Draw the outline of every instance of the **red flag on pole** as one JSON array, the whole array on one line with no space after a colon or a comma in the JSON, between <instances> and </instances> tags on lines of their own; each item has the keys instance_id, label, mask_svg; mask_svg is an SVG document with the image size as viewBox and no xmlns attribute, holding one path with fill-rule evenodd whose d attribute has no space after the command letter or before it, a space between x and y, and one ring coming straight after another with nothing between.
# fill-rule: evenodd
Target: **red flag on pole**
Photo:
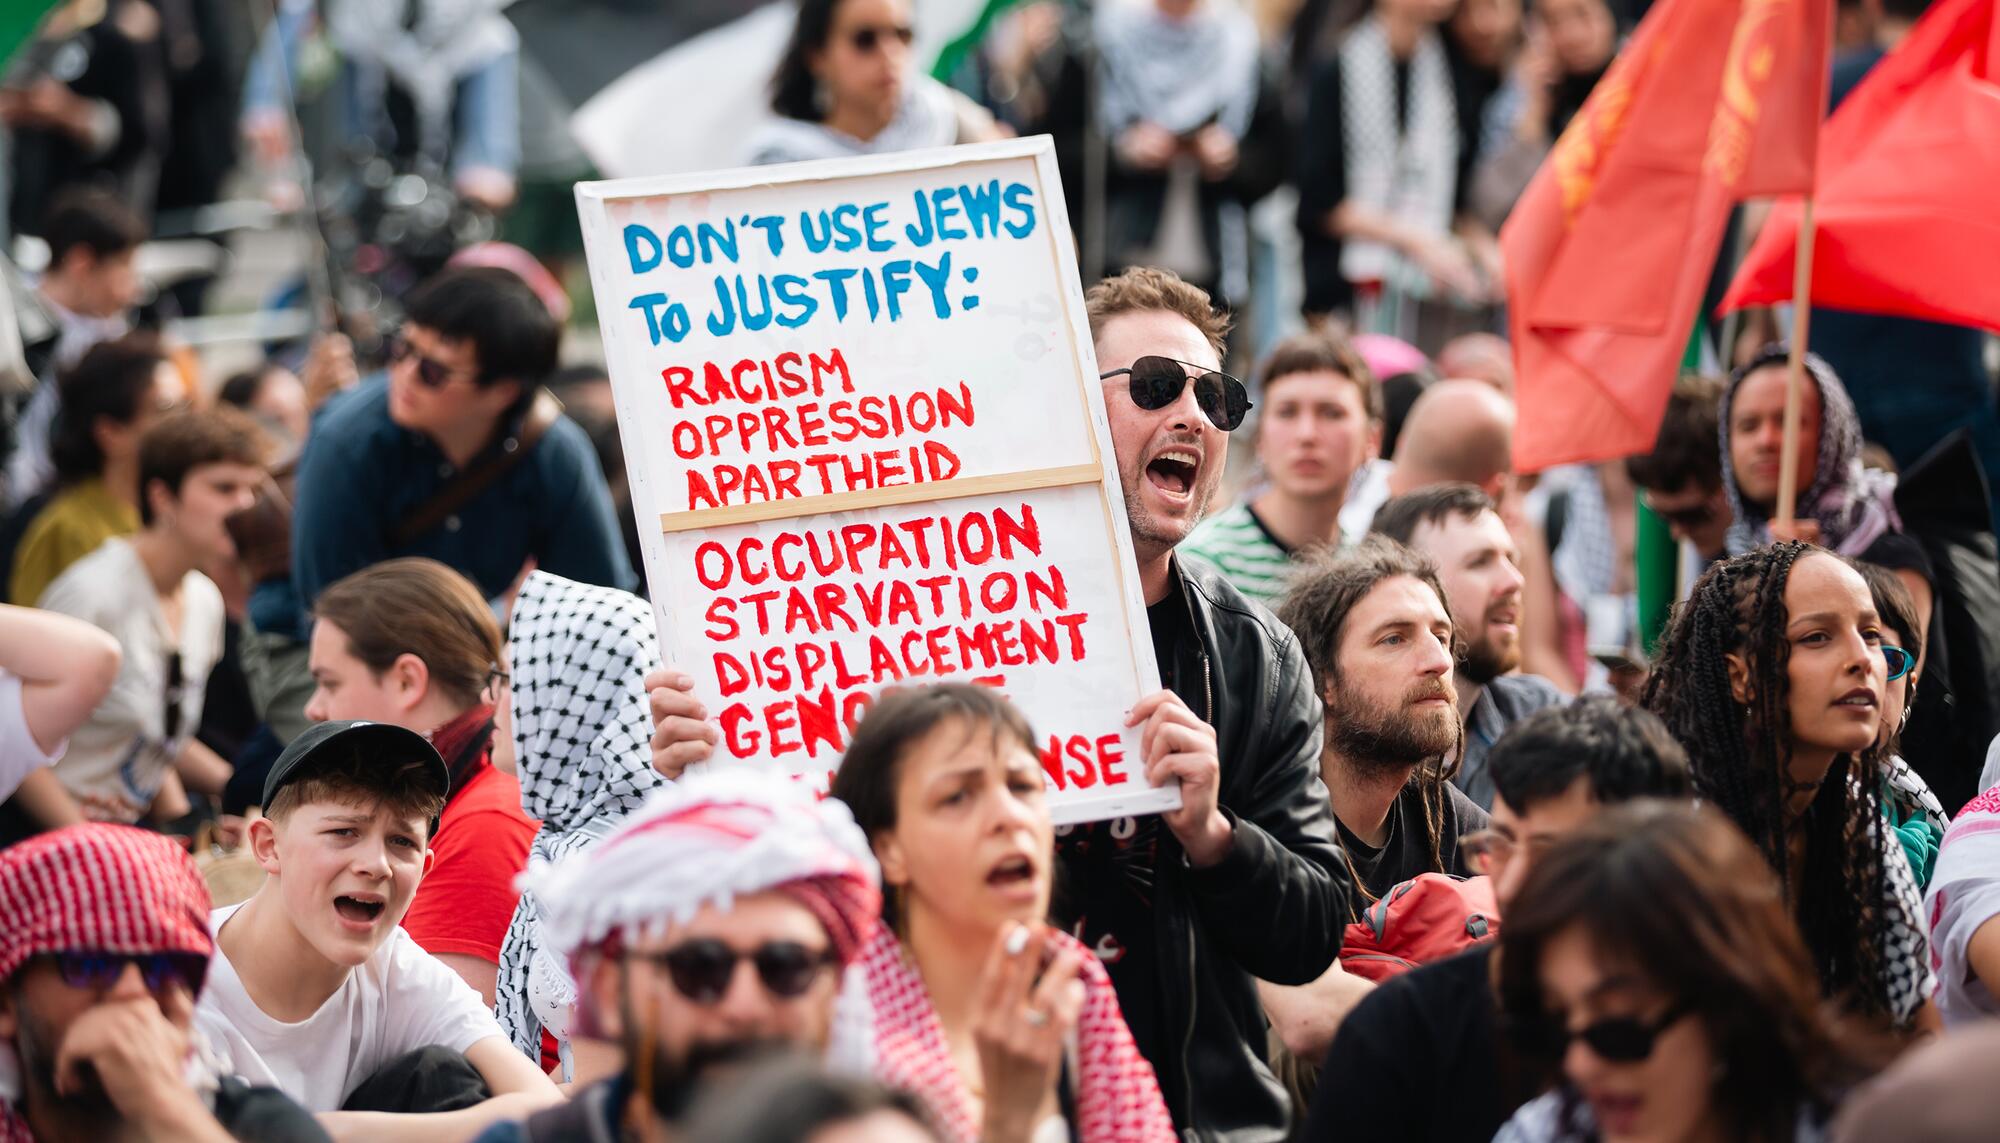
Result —
<instances>
[{"instance_id":1,"label":"red flag on pole","mask_svg":"<svg viewBox=\"0 0 2000 1143\"><path fill-rule=\"evenodd\" d=\"M1810 191L1827 86L1832 0L1662 0L1654 6L1537 172L1502 230L1520 412L1513 445L1516 468L1527 473L1558 464L1612 459L1651 449L1733 204L1743 197Z\"/></svg>"},{"instance_id":2,"label":"red flag on pole","mask_svg":"<svg viewBox=\"0 0 2000 1143\"><path fill-rule=\"evenodd\" d=\"M1822 152L1827 155L1816 196L1816 238L1810 298L1816 305L2000 329L2000 227L2000 39L1994 0L1942 0L1926 14L1898 49L1874 68L1822 130ZM1724 310L1791 299L1794 293L1791 267L1801 213L1796 201L1776 207L1722 302Z\"/></svg>"}]
</instances>

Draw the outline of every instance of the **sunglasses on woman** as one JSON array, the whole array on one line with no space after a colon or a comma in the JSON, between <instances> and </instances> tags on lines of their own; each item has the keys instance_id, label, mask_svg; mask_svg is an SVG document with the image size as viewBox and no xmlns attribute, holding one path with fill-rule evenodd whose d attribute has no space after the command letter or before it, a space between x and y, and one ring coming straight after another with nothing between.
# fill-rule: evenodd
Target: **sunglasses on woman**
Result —
<instances>
[{"instance_id":1,"label":"sunglasses on woman","mask_svg":"<svg viewBox=\"0 0 2000 1143\"><path fill-rule=\"evenodd\" d=\"M129 965L137 965L146 987L156 993L175 983L185 987L191 995L199 995L209 963L207 958L196 954L169 953L135 954L88 951L64 951L48 955L64 983L73 988L102 992L113 987Z\"/></svg>"},{"instance_id":2,"label":"sunglasses on woman","mask_svg":"<svg viewBox=\"0 0 2000 1143\"><path fill-rule=\"evenodd\" d=\"M1129 396L1138 408L1151 411L1167 407L1178 399L1190 380L1188 370L1203 367L1162 356L1149 355L1137 358L1130 367L1110 370L1100 374L1100 380L1122 375L1129 376ZM1220 431L1229 432L1240 426L1252 406L1243 383L1233 376L1218 371L1204 371L1193 378L1197 403L1206 418Z\"/></svg>"},{"instance_id":3,"label":"sunglasses on woman","mask_svg":"<svg viewBox=\"0 0 2000 1143\"><path fill-rule=\"evenodd\" d=\"M414 359L416 365L415 374L417 381L427 389L436 390L441 389L449 383L455 372L451 367L418 351L405 335L396 334L391 341L389 348L389 360L393 365Z\"/></svg>"},{"instance_id":4,"label":"sunglasses on woman","mask_svg":"<svg viewBox=\"0 0 2000 1143\"><path fill-rule=\"evenodd\" d=\"M1914 666L1914 655L1905 649L1897 646L1885 644L1879 647L1884 656L1888 672L1887 680L1893 682L1906 676Z\"/></svg>"},{"instance_id":5,"label":"sunglasses on woman","mask_svg":"<svg viewBox=\"0 0 2000 1143\"><path fill-rule=\"evenodd\" d=\"M1573 1040L1580 1039L1604 1062L1623 1064L1638 1063L1649 1059L1660 1036L1674 1024L1695 1011L1695 1004L1684 999L1651 1021L1631 1016L1602 1019L1574 1031L1558 1020L1550 1019L1530 1033L1531 1045L1537 1053L1551 1060L1561 1059Z\"/></svg>"},{"instance_id":6,"label":"sunglasses on woman","mask_svg":"<svg viewBox=\"0 0 2000 1143\"><path fill-rule=\"evenodd\" d=\"M849 41L856 52L870 55L884 42L892 38L906 48L913 43L914 32L912 27L905 25L863 27L850 32Z\"/></svg>"},{"instance_id":7,"label":"sunglasses on woman","mask_svg":"<svg viewBox=\"0 0 2000 1143\"><path fill-rule=\"evenodd\" d=\"M828 949L813 949L799 942L775 941L766 943L749 952L740 952L723 941L708 938L691 940L659 953L634 954L663 965L676 989L687 999L704 1007L718 1004L728 991L740 960L751 961L764 988L777 998L796 999L811 989L823 970L834 964L837 957Z\"/></svg>"}]
</instances>

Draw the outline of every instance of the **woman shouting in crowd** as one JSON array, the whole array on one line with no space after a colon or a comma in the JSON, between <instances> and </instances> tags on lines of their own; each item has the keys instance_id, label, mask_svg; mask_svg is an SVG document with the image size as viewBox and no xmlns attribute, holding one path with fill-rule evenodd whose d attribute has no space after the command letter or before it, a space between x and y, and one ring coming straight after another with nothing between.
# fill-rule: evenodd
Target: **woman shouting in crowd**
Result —
<instances>
[{"instance_id":1,"label":"woman shouting in crowd","mask_svg":"<svg viewBox=\"0 0 2000 1143\"><path fill-rule=\"evenodd\" d=\"M869 838L883 871L885 924L860 958L872 1033L852 1050L881 1081L919 1097L949 1140L1006 1143L1075 1138L1085 1142L1173 1139L1172 1125L1151 1067L1135 1049L1108 975L1089 949L1047 924L1054 859L1053 829L1033 734L1022 715L994 690L968 684L887 691L860 723L832 786Z\"/></svg>"}]
</instances>

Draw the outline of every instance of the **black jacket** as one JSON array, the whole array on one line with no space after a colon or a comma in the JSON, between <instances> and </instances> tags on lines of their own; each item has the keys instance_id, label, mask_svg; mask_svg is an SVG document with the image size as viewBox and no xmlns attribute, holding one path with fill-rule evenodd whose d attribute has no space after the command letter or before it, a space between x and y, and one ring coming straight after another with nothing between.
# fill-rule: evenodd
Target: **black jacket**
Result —
<instances>
[{"instance_id":1,"label":"black jacket","mask_svg":"<svg viewBox=\"0 0 2000 1143\"><path fill-rule=\"evenodd\" d=\"M1235 830L1232 850L1218 866L1195 871L1168 830L1160 826L1152 886L1157 996L1120 996L1121 1008L1150 1010L1154 1034L1137 1044L1156 1070L1163 1095L1183 1138L1241 1142L1286 1139L1292 1113L1286 1092L1266 1064L1267 1025L1252 978L1298 986L1317 980L1337 956L1352 889L1335 837L1328 793L1319 775L1323 715L1305 659L1289 629L1198 562L1173 561L1173 592L1186 602L1195 639L1185 645L1157 648L1163 681L1217 730L1221 775L1219 804ZM1077 833L1065 839L1066 898L1080 916L1087 914L1107 875L1102 865L1072 859Z\"/></svg>"}]
</instances>

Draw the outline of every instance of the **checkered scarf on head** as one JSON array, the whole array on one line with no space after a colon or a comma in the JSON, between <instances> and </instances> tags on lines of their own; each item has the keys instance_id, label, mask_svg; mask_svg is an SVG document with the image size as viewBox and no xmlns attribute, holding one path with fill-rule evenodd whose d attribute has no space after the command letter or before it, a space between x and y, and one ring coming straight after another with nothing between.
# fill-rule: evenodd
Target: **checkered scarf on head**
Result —
<instances>
[{"instance_id":1,"label":"checkered scarf on head","mask_svg":"<svg viewBox=\"0 0 2000 1143\"><path fill-rule=\"evenodd\" d=\"M656 939L674 925L687 923L705 904L726 911L740 898L772 890L791 896L820 919L842 964L850 963L875 933L880 917L879 872L867 840L842 802L817 799L800 784L772 775L740 769L691 775L652 796L594 848L555 863L533 862L521 882L541 903L542 923L550 943L572 957L615 936L625 940Z\"/></svg>"},{"instance_id":2,"label":"checkered scarf on head","mask_svg":"<svg viewBox=\"0 0 2000 1143\"><path fill-rule=\"evenodd\" d=\"M1821 529L1820 545L1843 555L1858 555L1885 532L1900 532L1903 528L1893 498L1896 476L1865 467L1862 457L1865 442L1858 411L1838 376L1822 358L1809 352L1803 355L1805 381L1815 387L1822 401L1818 452L1812 482L1797 493L1794 517L1818 521ZM1725 542L1732 556L1772 543L1770 520L1762 508L1748 501L1740 492L1731 452L1731 411L1736 395L1750 374L1789 362L1788 347L1773 343L1732 372L1719 406L1719 430L1723 485L1735 514Z\"/></svg>"},{"instance_id":3,"label":"checkered scarf on head","mask_svg":"<svg viewBox=\"0 0 2000 1143\"><path fill-rule=\"evenodd\" d=\"M524 581L511 622L509 649L514 742L524 812L542 823L531 845L530 862L553 862L594 845L666 780L650 767L651 718L642 678L661 658L651 607L631 594L535 571ZM531 891L522 896L503 943L496 989L496 1014L516 1048L539 1060L545 1012L559 1009L561 996L572 991L556 957L545 952L537 896ZM568 1030L551 1026L549 1033L561 1042Z\"/></svg>"},{"instance_id":4,"label":"checkered scarf on head","mask_svg":"<svg viewBox=\"0 0 2000 1143\"><path fill-rule=\"evenodd\" d=\"M63 951L212 955L213 947L207 924L211 903L207 887L191 858L162 836L124 825L82 824L40 835L0 853L0 984L8 981L32 956ZM31 1140L31 1134L12 1106L18 1094L18 1064L9 1043L0 1046L0 1143Z\"/></svg>"}]
</instances>

